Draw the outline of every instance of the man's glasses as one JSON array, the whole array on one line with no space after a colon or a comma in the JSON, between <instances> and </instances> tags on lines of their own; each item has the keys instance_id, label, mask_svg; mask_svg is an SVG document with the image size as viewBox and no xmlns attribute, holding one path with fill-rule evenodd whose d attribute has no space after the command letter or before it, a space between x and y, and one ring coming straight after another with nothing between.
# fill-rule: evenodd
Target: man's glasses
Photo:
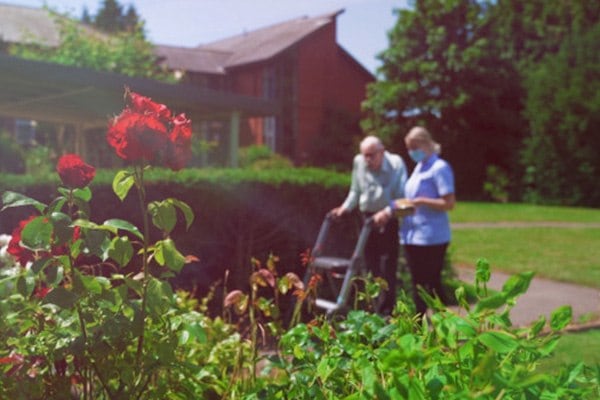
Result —
<instances>
[{"instance_id":1,"label":"man's glasses","mask_svg":"<svg viewBox=\"0 0 600 400\"><path fill-rule=\"evenodd\" d=\"M382 152L378 150L377 151L371 152L369 152L363 153L363 157L366 159L370 159L374 158Z\"/></svg>"}]
</instances>

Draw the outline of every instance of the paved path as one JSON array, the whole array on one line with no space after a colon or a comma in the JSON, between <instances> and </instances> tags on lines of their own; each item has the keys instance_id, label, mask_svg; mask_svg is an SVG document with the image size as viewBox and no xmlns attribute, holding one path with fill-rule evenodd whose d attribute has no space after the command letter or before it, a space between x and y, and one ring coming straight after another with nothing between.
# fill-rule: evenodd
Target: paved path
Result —
<instances>
[{"instance_id":1,"label":"paved path","mask_svg":"<svg viewBox=\"0 0 600 400\"><path fill-rule=\"evenodd\" d=\"M527 292L516 299L517 303L511 312L511 319L514 325L521 326L526 325L538 319L540 315L545 315L548 321L552 311L563 305L571 305L573 310L573 324L581 323L581 317L594 317L595 323L600 323L600 289L598 289L534 277ZM492 270L488 288L499 291L510 274ZM457 267L458 279L468 283L474 283L474 269L463 267Z\"/></svg>"},{"instance_id":2,"label":"paved path","mask_svg":"<svg viewBox=\"0 0 600 400\"><path fill-rule=\"evenodd\" d=\"M592 325L600 325L600 289L599 289L534 277L527 292L518 298L516 306L511 311L511 319L515 325L525 325L538 319L540 315L545 315L548 321L552 311L563 305L571 305L573 310L573 324L581 324L581 317L593 320ZM600 228L600 223L545 221L530 221L524 222L519 221L515 222L487 222L453 223L452 229L506 228L548 227L553 228ZM492 289L500 290L510 274L492 270L491 279L487 286ZM463 267L455 267L461 280L470 283L474 282L474 269Z\"/></svg>"}]
</instances>

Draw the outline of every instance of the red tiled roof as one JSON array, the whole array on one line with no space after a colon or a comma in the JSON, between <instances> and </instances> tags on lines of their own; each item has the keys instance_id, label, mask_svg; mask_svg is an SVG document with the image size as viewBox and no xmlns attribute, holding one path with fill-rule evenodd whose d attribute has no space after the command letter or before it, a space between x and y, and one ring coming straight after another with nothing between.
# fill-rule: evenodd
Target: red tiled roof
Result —
<instances>
[{"instance_id":1,"label":"red tiled roof","mask_svg":"<svg viewBox=\"0 0 600 400\"><path fill-rule=\"evenodd\" d=\"M215 74L224 74L227 68L267 60L273 57L297 43L326 24L332 23L343 10L314 17L303 17L245 33L196 47L184 47L161 45L155 45L155 53L160 57L162 62L170 69Z\"/></svg>"},{"instance_id":2,"label":"red tiled roof","mask_svg":"<svg viewBox=\"0 0 600 400\"><path fill-rule=\"evenodd\" d=\"M343 9L335 12L313 17L303 17L245 33L196 47L200 50L209 50L230 53L230 57L226 60L225 67L231 67L266 60L276 55L297 43L307 36L324 26L334 21L336 17L344 11Z\"/></svg>"}]
</instances>

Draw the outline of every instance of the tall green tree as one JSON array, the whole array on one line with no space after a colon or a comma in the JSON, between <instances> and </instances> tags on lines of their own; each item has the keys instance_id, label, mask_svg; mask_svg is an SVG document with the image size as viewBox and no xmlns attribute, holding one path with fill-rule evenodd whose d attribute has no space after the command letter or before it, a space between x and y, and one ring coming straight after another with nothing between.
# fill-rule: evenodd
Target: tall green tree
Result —
<instances>
[{"instance_id":1,"label":"tall green tree","mask_svg":"<svg viewBox=\"0 0 600 400\"><path fill-rule=\"evenodd\" d=\"M140 26L141 20L134 6L130 5L127 10L122 17L123 24L123 28L127 31L132 31L138 29Z\"/></svg>"},{"instance_id":2,"label":"tall green tree","mask_svg":"<svg viewBox=\"0 0 600 400\"><path fill-rule=\"evenodd\" d=\"M600 206L600 197L594 176L598 174L600 167L592 150L599 147L598 114L598 78L600 74L598 25L600 21L600 2L592 0L530 0L525 2L516 0L499 0L494 8L493 17L494 33L501 53L508 59L512 59L520 72L526 92L525 116L527 120L527 136L521 147L522 153L521 163L524 170L525 200L536 202Z\"/></svg>"},{"instance_id":3,"label":"tall green tree","mask_svg":"<svg viewBox=\"0 0 600 400\"><path fill-rule=\"evenodd\" d=\"M573 205L600 206L600 187L597 182L600 171L600 159L597 154L600 147L600 24L596 24L594 28L584 33L578 30L564 39L559 52L546 57L527 74L526 84L528 90L526 113L530 126L530 132L524 143L522 162L527 172L526 178L528 200L537 202Z\"/></svg>"},{"instance_id":4,"label":"tall green tree","mask_svg":"<svg viewBox=\"0 0 600 400\"><path fill-rule=\"evenodd\" d=\"M130 5L126 12L122 6L117 0L104 0L95 17L92 25L103 32L112 33L137 30L140 19L133 5Z\"/></svg>"},{"instance_id":5,"label":"tall green tree","mask_svg":"<svg viewBox=\"0 0 600 400\"><path fill-rule=\"evenodd\" d=\"M523 93L517 71L512 64L498 53L497 44L491 39L490 10L493 4L485 1L465 0L415 0L410 9L395 10L398 16L397 24L388 32L389 47L380 54L382 65L378 71L378 80L369 86L364 108L367 117L361 122L364 129L374 131L388 140L395 148L404 149L403 138L412 125L421 124L429 128L443 147L444 155L452 164L455 170L458 190L463 197L476 197L481 193L485 177L485 166L493 164L507 170L516 163L518 154L515 150L521 141L523 124L521 116Z\"/></svg>"}]
</instances>

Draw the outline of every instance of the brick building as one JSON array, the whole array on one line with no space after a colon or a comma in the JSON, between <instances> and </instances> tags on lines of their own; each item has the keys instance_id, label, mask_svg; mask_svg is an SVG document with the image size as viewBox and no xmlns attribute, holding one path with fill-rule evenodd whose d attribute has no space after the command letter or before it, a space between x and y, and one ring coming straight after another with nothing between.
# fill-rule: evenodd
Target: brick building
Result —
<instances>
[{"instance_id":1,"label":"brick building","mask_svg":"<svg viewBox=\"0 0 600 400\"><path fill-rule=\"evenodd\" d=\"M347 119L345 125L355 126L357 134L361 110L360 106L365 96L367 84L375 78L336 42L336 19L343 11L333 13L312 17L299 18L192 48L186 48L158 45L155 50L164 64L182 76L184 81L204 87L240 94L265 98L276 102L279 107L278 116L248 119L240 130L240 145L264 144L299 163L310 162L313 143L323 135L331 134L332 115Z\"/></svg>"}]
</instances>

